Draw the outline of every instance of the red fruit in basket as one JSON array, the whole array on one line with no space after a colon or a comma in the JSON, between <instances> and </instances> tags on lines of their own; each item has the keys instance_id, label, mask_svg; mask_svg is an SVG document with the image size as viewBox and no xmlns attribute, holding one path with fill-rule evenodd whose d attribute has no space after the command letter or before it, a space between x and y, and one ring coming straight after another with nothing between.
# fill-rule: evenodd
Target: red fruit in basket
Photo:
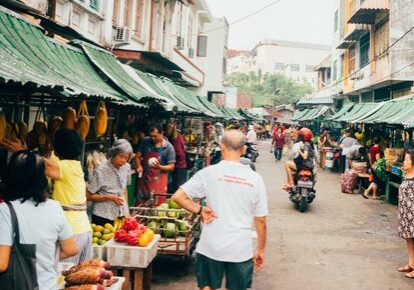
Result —
<instances>
[{"instance_id":1,"label":"red fruit in basket","mask_svg":"<svg viewBox=\"0 0 414 290\"><path fill-rule=\"evenodd\" d=\"M128 238L128 234L126 230L122 229L118 230L115 234L114 238L116 242L126 242Z\"/></svg>"},{"instance_id":2,"label":"red fruit in basket","mask_svg":"<svg viewBox=\"0 0 414 290\"><path fill-rule=\"evenodd\" d=\"M139 224L135 218L131 217L127 217L125 220L124 224L122 228L123 229L127 231L136 230L138 228Z\"/></svg>"},{"instance_id":3,"label":"red fruit in basket","mask_svg":"<svg viewBox=\"0 0 414 290\"><path fill-rule=\"evenodd\" d=\"M127 242L129 245L137 245L139 240L139 238L135 236L129 236Z\"/></svg>"}]
</instances>

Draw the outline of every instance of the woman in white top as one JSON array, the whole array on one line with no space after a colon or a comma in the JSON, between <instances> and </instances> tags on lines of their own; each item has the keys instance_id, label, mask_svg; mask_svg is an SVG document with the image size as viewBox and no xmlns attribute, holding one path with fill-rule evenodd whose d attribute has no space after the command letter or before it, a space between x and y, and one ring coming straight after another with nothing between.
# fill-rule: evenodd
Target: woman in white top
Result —
<instances>
[{"instance_id":1,"label":"woman in white top","mask_svg":"<svg viewBox=\"0 0 414 290\"><path fill-rule=\"evenodd\" d=\"M57 289L57 267L58 259L68 258L77 254L78 248L62 208L59 203L48 198L48 183L45 174L45 164L42 157L30 151L20 151L12 155L3 177L5 186L4 198L6 202L10 202L15 210L19 226L20 242L24 244L36 244L36 267L39 290L48 290ZM1 203L0 208L0 274L8 269L13 241L13 236L10 211L6 203Z\"/></svg>"}]
</instances>

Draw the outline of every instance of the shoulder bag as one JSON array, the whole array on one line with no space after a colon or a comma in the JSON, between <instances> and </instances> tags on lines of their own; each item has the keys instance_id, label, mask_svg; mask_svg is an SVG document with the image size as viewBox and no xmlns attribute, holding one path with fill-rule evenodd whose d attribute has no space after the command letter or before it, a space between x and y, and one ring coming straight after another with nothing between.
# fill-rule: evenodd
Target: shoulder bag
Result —
<instances>
[{"instance_id":1,"label":"shoulder bag","mask_svg":"<svg viewBox=\"0 0 414 290\"><path fill-rule=\"evenodd\" d=\"M8 268L5 273L0 273L0 284L2 290L39 290L36 268L36 244L20 244L19 227L17 217L14 209L11 203L7 202L10 211L13 236L13 244L11 248L10 259Z\"/></svg>"}]
</instances>

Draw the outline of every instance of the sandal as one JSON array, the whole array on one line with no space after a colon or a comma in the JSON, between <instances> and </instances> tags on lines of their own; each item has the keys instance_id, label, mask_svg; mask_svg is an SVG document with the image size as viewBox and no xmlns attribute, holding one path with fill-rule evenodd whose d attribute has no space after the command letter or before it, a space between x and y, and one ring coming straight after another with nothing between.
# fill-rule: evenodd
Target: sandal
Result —
<instances>
[{"instance_id":1,"label":"sandal","mask_svg":"<svg viewBox=\"0 0 414 290\"><path fill-rule=\"evenodd\" d=\"M362 195L365 199L369 199L368 195L366 195L366 190L364 190L364 193L363 191Z\"/></svg>"},{"instance_id":2,"label":"sandal","mask_svg":"<svg viewBox=\"0 0 414 290\"><path fill-rule=\"evenodd\" d=\"M408 265L406 265L402 267L398 268L398 272L408 273L413 271L414 270L411 266L407 264Z\"/></svg>"},{"instance_id":3,"label":"sandal","mask_svg":"<svg viewBox=\"0 0 414 290\"><path fill-rule=\"evenodd\" d=\"M372 199L376 200L380 200L382 198L379 196L372 196Z\"/></svg>"},{"instance_id":4,"label":"sandal","mask_svg":"<svg viewBox=\"0 0 414 290\"><path fill-rule=\"evenodd\" d=\"M414 271L410 271L412 272L405 273L404 276L407 278L414 279Z\"/></svg>"}]
</instances>

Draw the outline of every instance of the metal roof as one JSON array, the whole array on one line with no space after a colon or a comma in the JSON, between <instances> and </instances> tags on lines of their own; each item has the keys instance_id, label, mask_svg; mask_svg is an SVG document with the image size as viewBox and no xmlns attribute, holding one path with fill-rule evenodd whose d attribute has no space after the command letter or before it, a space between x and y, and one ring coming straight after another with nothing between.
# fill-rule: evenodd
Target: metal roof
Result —
<instances>
[{"instance_id":1,"label":"metal roof","mask_svg":"<svg viewBox=\"0 0 414 290\"><path fill-rule=\"evenodd\" d=\"M349 103L344 105L343 106L338 112L337 112L327 119L328 120L333 120L339 118L347 113L354 105L354 103Z\"/></svg>"},{"instance_id":2,"label":"metal roof","mask_svg":"<svg viewBox=\"0 0 414 290\"><path fill-rule=\"evenodd\" d=\"M297 105L327 105L335 103L332 97L315 97L313 98L304 98L300 100L295 104Z\"/></svg>"},{"instance_id":3,"label":"metal roof","mask_svg":"<svg viewBox=\"0 0 414 290\"><path fill-rule=\"evenodd\" d=\"M22 85L31 84L42 90L51 92L56 95L79 97L86 96L106 99L110 99L120 102L127 100L127 96L123 93L116 90L101 78L85 56L81 50L72 47L68 45L61 44L45 36L39 26L33 25L15 13L0 7L0 81L7 82L11 82Z\"/></svg>"}]
</instances>

